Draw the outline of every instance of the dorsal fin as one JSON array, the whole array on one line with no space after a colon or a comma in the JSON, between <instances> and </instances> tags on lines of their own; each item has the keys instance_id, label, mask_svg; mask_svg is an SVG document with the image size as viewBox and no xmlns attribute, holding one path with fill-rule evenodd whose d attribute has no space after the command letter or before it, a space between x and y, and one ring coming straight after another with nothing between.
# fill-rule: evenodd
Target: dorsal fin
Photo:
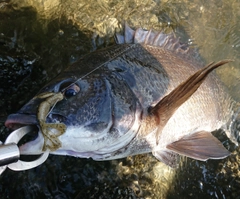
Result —
<instances>
[{"instance_id":1,"label":"dorsal fin","mask_svg":"<svg viewBox=\"0 0 240 199\"><path fill-rule=\"evenodd\" d=\"M174 113L182 104L190 98L193 93L197 90L209 73L218 67L231 61L233 60L222 60L222 61L215 63L211 63L195 73L177 87L166 96L155 106L150 108L149 110L149 114L151 114L155 116L158 121L158 129L156 135L157 145L158 143L159 136L162 131L163 128Z\"/></svg>"},{"instance_id":2,"label":"dorsal fin","mask_svg":"<svg viewBox=\"0 0 240 199\"><path fill-rule=\"evenodd\" d=\"M195 49L189 48L188 44L182 43L179 40L179 38L176 38L173 33L169 34L166 34L162 31L145 30L141 28L137 28L136 30L131 29L128 25L129 24L125 23L124 30L124 35L116 33L115 36L115 40L117 44L125 44L125 43L129 44L133 43L137 43L154 46L158 47L162 47L168 50L174 51L178 53L193 57L198 57L194 55L197 54L194 50Z\"/></svg>"}]
</instances>

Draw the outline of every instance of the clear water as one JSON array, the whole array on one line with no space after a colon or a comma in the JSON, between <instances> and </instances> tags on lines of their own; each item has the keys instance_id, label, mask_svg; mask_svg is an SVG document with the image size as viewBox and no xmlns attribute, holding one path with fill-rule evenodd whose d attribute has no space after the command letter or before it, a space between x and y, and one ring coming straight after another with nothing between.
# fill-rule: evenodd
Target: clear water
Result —
<instances>
[{"instance_id":1,"label":"clear water","mask_svg":"<svg viewBox=\"0 0 240 199\"><path fill-rule=\"evenodd\" d=\"M167 1L149 0L71 0L62 1L58 0L44 0L40 1L20 0L0 1L0 102L0 136L3 141L10 131L4 127L3 123L7 115L16 111L33 96L48 81L54 77L70 64L85 54L114 43L113 34L121 29L121 24L126 20L131 27L142 27L148 29L164 30L168 32L174 32L185 42L197 46L201 55L206 62L216 61L228 58L236 60L216 71L228 88L231 95L236 101L240 102L240 55L240 1L234 0L194 0L190 1L184 0ZM134 156L119 160L100 162L70 157L50 156L44 164L32 170L20 172L6 171L0 177L0 198L156 198L240 198L240 150L221 132L216 132L217 136L232 153L230 157L223 160L202 162L183 158L179 168L174 171L158 161L150 154ZM233 127L237 134L240 126L237 122Z\"/></svg>"}]
</instances>

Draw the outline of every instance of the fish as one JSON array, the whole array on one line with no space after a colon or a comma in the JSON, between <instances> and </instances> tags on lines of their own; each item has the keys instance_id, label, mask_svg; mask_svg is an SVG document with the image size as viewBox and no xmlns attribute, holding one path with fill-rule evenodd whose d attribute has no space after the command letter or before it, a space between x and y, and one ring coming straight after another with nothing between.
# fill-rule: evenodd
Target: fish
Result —
<instances>
[{"instance_id":1,"label":"fish","mask_svg":"<svg viewBox=\"0 0 240 199\"><path fill-rule=\"evenodd\" d=\"M47 150L52 154L73 156L81 158L91 158L98 161L117 159L139 154L151 153L160 161L171 167L177 167L180 155L203 161L210 159L223 159L231 154L211 132L220 129L226 130L231 117L232 101L224 86L213 70L233 60L228 59L217 62L213 62L205 66L198 53L195 49L182 42L173 34L166 34L162 31L145 30L141 28L132 29L126 23L123 34L115 34L116 44L87 54L71 65L45 86L28 102L16 113L10 114L5 122L6 127L13 129L28 125L38 126L38 136L20 146L21 154L39 154Z\"/></svg>"}]
</instances>

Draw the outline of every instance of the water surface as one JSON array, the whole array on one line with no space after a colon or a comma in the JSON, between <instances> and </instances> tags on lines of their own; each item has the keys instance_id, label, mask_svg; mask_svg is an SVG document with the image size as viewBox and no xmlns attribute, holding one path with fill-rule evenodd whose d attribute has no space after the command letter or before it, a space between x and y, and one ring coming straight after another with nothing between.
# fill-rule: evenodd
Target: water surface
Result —
<instances>
[{"instance_id":1,"label":"water surface","mask_svg":"<svg viewBox=\"0 0 240 199\"><path fill-rule=\"evenodd\" d=\"M56 0L20 0L12 0L8 1L0 0L0 78L1 82L0 91L0 137L3 142L10 131L2 125L7 115L16 111L32 97L47 82L58 74L71 63L75 61L87 53L114 44L113 34L117 31L121 31L123 22L127 21L131 27L142 27L148 29L163 30L167 32L174 32L184 42L197 47L202 58L206 63L228 58L234 59L235 61L217 70L217 74L226 85L234 100L240 101L240 67L240 1L214 0L207 1L201 0L186 1L130 0L68 0L64 1ZM16 172L7 169L0 178L0 198L156 198L240 198L240 151L225 135L223 131L214 133L232 153L230 157L223 160L211 160L204 163L183 157L179 168L175 170L169 168L157 160L150 154L141 155L113 161L97 162L92 160L57 156L50 156L44 164L28 171ZM239 124L234 122L233 129L237 140L239 140Z\"/></svg>"}]
</instances>

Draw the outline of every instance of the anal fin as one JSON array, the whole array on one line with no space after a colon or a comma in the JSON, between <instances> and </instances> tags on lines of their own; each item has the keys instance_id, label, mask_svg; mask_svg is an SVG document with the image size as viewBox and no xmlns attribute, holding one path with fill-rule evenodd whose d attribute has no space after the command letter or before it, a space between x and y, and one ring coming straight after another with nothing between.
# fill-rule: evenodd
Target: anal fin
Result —
<instances>
[{"instance_id":1,"label":"anal fin","mask_svg":"<svg viewBox=\"0 0 240 199\"><path fill-rule=\"evenodd\" d=\"M183 137L179 140L168 145L167 146L166 148L170 150L179 154L184 155L191 158L203 161L205 161L209 159L222 159L230 155L230 152L224 148L221 142L215 137L210 133L205 131L200 131Z\"/></svg>"}]
</instances>

